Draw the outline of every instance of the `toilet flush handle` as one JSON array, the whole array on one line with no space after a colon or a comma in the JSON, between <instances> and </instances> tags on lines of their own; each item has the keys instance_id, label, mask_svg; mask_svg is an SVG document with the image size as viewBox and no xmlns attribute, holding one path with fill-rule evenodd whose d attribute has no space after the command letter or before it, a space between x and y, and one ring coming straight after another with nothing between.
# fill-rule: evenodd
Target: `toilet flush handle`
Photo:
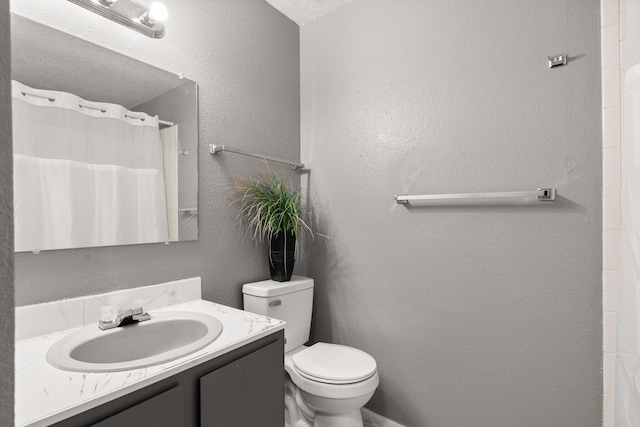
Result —
<instances>
[{"instance_id":1,"label":"toilet flush handle","mask_svg":"<svg viewBox=\"0 0 640 427\"><path fill-rule=\"evenodd\" d=\"M276 300L270 301L268 305L271 307L280 306L282 303L280 299L278 299Z\"/></svg>"}]
</instances>

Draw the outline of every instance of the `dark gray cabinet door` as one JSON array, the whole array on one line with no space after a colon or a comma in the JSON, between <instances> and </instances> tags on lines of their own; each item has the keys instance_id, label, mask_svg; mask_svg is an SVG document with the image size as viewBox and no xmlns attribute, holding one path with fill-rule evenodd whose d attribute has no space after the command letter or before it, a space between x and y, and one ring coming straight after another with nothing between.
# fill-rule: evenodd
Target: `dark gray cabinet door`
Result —
<instances>
[{"instance_id":1,"label":"dark gray cabinet door","mask_svg":"<svg viewBox=\"0 0 640 427\"><path fill-rule=\"evenodd\" d=\"M200 378L201 427L282 427L284 423L284 405L283 392L284 388L283 343L279 341L266 346L248 355L234 361Z\"/></svg>"},{"instance_id":2,"label":"dark gray cabinet door","mask_svg":"<svg viewBox=\"0 0 640 427\"><path fill-rule=\"evenodd\" d=\"M183 426L184 422L184 403L183 390L182 386L178 386L122 411L102 421L92 425L92 427L115 427L138 426L171 427Z\"/></svg>"}]
</instances>

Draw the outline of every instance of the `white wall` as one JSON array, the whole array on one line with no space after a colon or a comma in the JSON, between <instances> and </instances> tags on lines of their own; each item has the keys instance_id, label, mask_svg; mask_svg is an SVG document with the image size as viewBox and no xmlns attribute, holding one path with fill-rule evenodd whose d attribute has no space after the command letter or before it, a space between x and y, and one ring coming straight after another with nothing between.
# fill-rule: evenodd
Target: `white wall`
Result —
<instances>
[{"instance_id":1,"label":"white wall","mask_svg":"<svg viewBox=\"0 0 640 427\"><path fill-rule=\"evenodd\" d=\"M308 274L316 279L315 339L354 345L375 356L382 382L367 408L408 426L599 426L602 421L602 163L600 77L600 3L595 0L494 1L480 2L359 0L301 28L302 160L311 167L310 194L318 201L317 224L329 238L315 237ZM556 186L560 196L554 204L526 206L407 207L395 204L392 195L523 190L532 190L542 186ZM567 51L574 58L567 66L549 70L546 57Z\"/></svg>"},{"instance_id":2,"label":"white wall","mask_svg":"<svg viewBox=\"0 0 640 427\"><path fill-rule=\"evenodd\" d=\"M16 255L16 302L21 305L103 292L196 276L202 277L204 298L241 307L241 284L268 278L266 249L244 238L236 223L234 210L229 206L228 189L236 178L266 168L260 161L230 154L213 158L207 151L209 143L227 144L243 149L295 160L299 158L299 46L298 27L263 0L222 0L164 1L169 11L166 36L161 39L151 39L85 10L67 1L17 0L11 4L13 12L175 73L182 73L199 84L199 129L200 143L198 152L199 174L199 241L103 248L83 249L41 252L39 256L25 253Z\"/></svg>"}]
</instances>

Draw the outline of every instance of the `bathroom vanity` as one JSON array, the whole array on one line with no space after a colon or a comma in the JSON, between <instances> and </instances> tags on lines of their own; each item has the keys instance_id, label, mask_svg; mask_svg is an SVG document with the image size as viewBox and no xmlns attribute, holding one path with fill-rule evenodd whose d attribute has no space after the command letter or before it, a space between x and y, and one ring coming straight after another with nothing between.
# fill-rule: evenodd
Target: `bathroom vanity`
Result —
<instances>
[{"instance_id":1,"label":"bathroom vanity","mask_svg":"<svg viewBox=\"0 0 640 427\"><path fill-rule=\"evenodd\" d=\"M141 425L160 427L193 426L248 426L281 427L284 419L283 407L284 371L282 367L284 341L283 332L279 331L266 337L165 379L115 400L52 425L59 427L75 427L79 426L114 427Z\"/></svg>"},{"instance_id":2,"label":"bathroom vanity","mask_svg":"<svg viewBox=\"0 0 640 427\"><path fill-rule=\"evenodd\" d=\"M186 285L178 282L124 291L125 296L102 295L18 308L17 313L18 337L26 335L25 329L38 330L42 325L24 325L30 323L44 322L50 316L50 325L68 324L80 326L94 322L95 307L106 302L124 301L140 297L140 292L146 291L151 302L150 313L187 311L207 314L218 319L223 325L222 333L206 347L179 359L144 368L113 372L75 372L58 369L48 364L45 355L55 342L77 331L77 327L54 331L18 341L16 345L16 426L97 426L101 427L138 425L161 426L241 426L282 427L284 418L284 375L283 362L284 340L284 322L200 299L198 278L196 296L181 297Z\"/></svg>"}]
</instances>

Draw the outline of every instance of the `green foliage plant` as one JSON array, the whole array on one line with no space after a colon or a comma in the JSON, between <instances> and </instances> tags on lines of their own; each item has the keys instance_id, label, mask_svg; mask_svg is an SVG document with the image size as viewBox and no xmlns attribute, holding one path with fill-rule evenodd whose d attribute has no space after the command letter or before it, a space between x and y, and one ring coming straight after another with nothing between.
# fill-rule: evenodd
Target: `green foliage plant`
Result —
<instances>
[{"instance_id":1,"label":"green foliage plant","mask_svg":"<svg viewBox=\"0 0 640 427\"><path fill-rule=\"evenodd\" d=\"M292 232L296 238L301 231L307 231L312 235L314 235L304 219L310 208L303 200L300 190L294 189L290 179L285 183L284 178L272 171L261 174L258 178L246 177L237 181L232 190L236 197L234 201L239 207L237 219L253 231L252 237L253 241L270 241L272 236L279 232Z\"/></svg>"}]
</instances>

